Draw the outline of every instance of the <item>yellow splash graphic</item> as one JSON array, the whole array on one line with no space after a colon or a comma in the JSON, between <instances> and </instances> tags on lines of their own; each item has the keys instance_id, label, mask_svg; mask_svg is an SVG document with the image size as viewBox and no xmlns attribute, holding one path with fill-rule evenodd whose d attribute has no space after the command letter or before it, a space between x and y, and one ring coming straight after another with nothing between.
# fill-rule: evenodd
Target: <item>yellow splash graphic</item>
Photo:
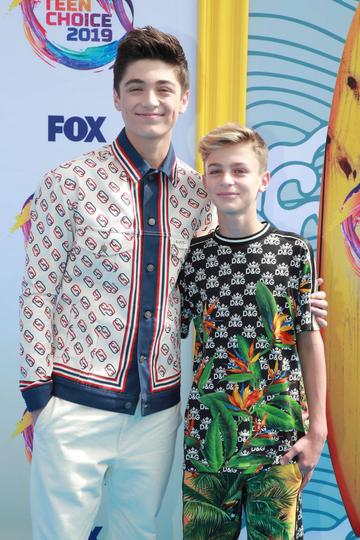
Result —
<instances>
[{"instance_id":1,"label":"yellow splash graphic","mask_svg":"<svg viewBox=\"0 0 360 540\"><path fill-rule=\"evenodd\" d=\"M30 218L30 212L31 204L27 204L23 209L20 214L16 215L16 220L10 231L12 233L17 230L27 222Z\"/></svg>"},{"instance_id":2,"label":"yellow splash graphic","mask_svg":"<svg viewBox=\"0 0 360 540\"><path fill-rule=\"evenodd\" d=\"M32 425L32 417L30 412L26 412L21 419L17 422L15 431L10 436L15 437L21 434L26 429L30 426Z\"/></svg>"},{"instance_id":3,"label":"yellow splash graphic","mask_svg":"<svg viewBox=\"0 0 360 540\"><path fill-rule=\"evenodd\" d=\"M21 4L22 0L13 0L10 5L9 7L9 11L10 11L15 8Z\"/></svg>"}]
</instances>

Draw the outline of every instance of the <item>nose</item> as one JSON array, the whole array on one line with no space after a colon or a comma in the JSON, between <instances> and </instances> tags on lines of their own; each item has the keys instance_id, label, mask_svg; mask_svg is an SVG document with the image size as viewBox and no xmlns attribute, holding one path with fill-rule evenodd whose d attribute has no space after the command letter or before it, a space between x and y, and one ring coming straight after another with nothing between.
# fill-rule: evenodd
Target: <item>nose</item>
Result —
<instances>
[{"instance_id":1,"label":"nose","mask_svg":"<svg viewBox=\"0 0 360 540\"><path fill-rule=\"evenodd\" d=\"M155 91L154 90L150 90L146 92L144 98L144 105L150 108L153 108L158 106L159 104L159 100L157 95Z\"/></svg>"},{"instance_id":2,"label":"nose","mask_svg":"<svg viewBox=\"0 0 360 540\"><path fill-rule=\"evenodd\" d=\"M222 179L222 183L226 185L230 185L234 184L234 181L233 177L231 173L231 171L224 171Z\"/></svg>"}]
</instances>

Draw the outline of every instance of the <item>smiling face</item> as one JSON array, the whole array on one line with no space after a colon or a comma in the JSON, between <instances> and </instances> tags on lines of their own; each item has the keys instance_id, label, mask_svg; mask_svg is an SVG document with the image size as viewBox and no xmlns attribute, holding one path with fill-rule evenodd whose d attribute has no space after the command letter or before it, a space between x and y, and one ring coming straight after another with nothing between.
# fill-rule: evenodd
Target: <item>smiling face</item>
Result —
<instances>
[{"instance_id":1,"label":"smiling face","mask_svg":"<svg viewBox=\"0 0 360 540\"><path fill-rule=\"evenodd\" d=\"M117 90L114 91L114 101L116 109L122 113L127 135L134 147L141 153L142 149L147 147L156 141L168 148L170 144L172 131L179 114L183 113L186 109L189 96L189 91L182 92L175 67L160 60L146 60L133 61L127 68Z\"/></svg>"},{"instance_id":2,"label":"smiling face","mask_svg":"<svg viewBox=\"0 0 360 540\"><path fill-rule=\"evenodd\" d=\"M251 220L256 219L256 204L258 193L265 190L269 182L269 171L261 171L258 155L254 151L251 143L236 143L226 145L210 153L206 159L205 166L204 184L211 199L217 208L219 216L227 217L242 216Z\"/></svg>"}]
</instances>

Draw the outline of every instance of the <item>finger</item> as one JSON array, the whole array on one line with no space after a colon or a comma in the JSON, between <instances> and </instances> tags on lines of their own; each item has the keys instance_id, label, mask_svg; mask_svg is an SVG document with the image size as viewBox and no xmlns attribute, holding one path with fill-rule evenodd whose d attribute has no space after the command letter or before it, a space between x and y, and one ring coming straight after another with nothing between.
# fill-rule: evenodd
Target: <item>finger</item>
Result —
<instances>
[{"instance_id":1,"label":"finger","mask_svg":"<svg viewBox=\"0 0 360 540\"><path fill-rule=\"evenodd\" d=\"M313 293L313 294L314 295L310 296L310 301L311 305L313 305L324 308L326 309L328 305L328 302L327 302L325 293L321 292Z\"/></svg>"},{"instance_id":2,"label":"finger","mask_svg":"<svg viewBox=\"0 0 360 540\"><path fill-rule=\"evenodd\" d=\"M311 310L313 315L319 316L323 318L327 317L328 312L327 311L327 302L326 304L323 302L312 302L311 305Z\"/></svg>"},{"instance_id":3,"label":"finger","mask_svg":"<svg viewBox=\"0 0 360 540\"><path fill-rule=\"evenodd\" d=\"M320 290L313 292L311 298L317 300L322 300L326 299L326 295L325 291L318 291Z\"/></svg>"},{"instance_id":4,"label":"finger","mask_svg":"<svg viewBox=\"0 0 360 540\"><path fill-rule=\"evenodd\" d=\"M328 324L327 320L324 319L320 317L317 317L316 320L320 327L322 328L326 328L328 325Z\"/></svg>"},{"instance_id":5,"label":"finger","mask_svg":"<svg viewBox=\"0 0 360 540\"><path fill-rule=\"evenodd\" d=\"M319 277L318 277L317 281L318 287L321 287L322 286L324 282L323 278Z\"/></svg>"},{"instance_id":6,"label":"finger","mask_svg":"<svg viewBox=\"0 0 360 540\"><path fill-rule=\"evenodd\" d=\"M288 464L298 453L296 446L295 444L289 451L280 458L280 464L283 465Z\"/></svg>"}]
</instances>

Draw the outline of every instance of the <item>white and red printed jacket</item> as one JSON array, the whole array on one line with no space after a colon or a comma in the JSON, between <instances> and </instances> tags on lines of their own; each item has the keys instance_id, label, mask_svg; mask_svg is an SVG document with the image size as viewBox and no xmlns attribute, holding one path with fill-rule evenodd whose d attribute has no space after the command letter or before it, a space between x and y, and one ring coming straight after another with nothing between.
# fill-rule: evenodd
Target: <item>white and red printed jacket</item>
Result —
<instances>
[{"instance_id":1,"label":"white and red printed jacket","mask_svg":"<svg viewBox=\"0 0 360 540\"><path fill-rule=\"evenodd\" d=\"M193 235L197 230L209 227L211 220L211 209L199 175L185 164L176 159L172 146L160 170L151 169L131 145L123 130L113 144L89 153L46 174L34 198L31 209L31 230L26 252L26 267L21 298L21 390L29 411L43 407L53 395L78 403L102 409L133 414L140 397L143 416L175 405L180 398L180 302L177 278Z\"/></svg>"}]
</instances>

